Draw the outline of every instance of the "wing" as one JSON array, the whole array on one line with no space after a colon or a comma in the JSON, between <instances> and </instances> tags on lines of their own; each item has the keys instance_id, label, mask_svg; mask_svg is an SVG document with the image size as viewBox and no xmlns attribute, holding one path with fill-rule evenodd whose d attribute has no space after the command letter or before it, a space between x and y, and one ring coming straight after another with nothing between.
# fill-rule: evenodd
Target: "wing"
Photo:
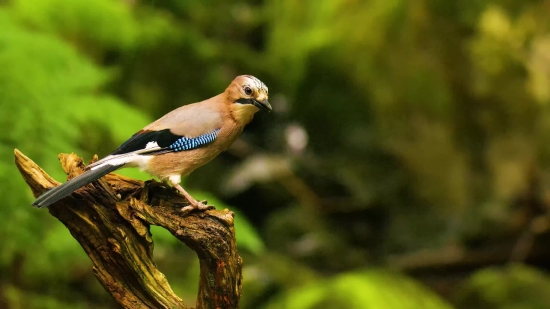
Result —
<instances>
[{"instance_id":1,"label":"wing","mask_svg":"<svg viewBox=\"0 0 550 309\"><path fill-rule=\"evenodd\" d=\"M141 131L135 134L115 150L111 155L138 154L154 154L160 152L175 152L195 149L211 143L215 140L220 129L218 128L197 136L191 137L182 136L172 133L170 129L166 129L159 131Z\"/></svg>"},{"instance_id":2,"label":"wing","mask_svg":"<svg viewBox=\"0 0 550 309\"><path fill-rule=\"evenodd\" d=\"M172 111L161 118L142 129L122 144L108 156L88 166L90 168L96 168L108 162L112 164L123 164L134 163L140 160L141 155L153 155L170 152L186 151L202 147L216 140L219 131L222 125L222 119L221 114L216 108L221 105L213 99L184 106Z\"/></svg>"},{"instance_id":3,"label":"wing","mask_svg":"<svg viewBox=\"0 0 550 309\"><path fill-rule=\"evenodd\" d=\"M157 155L170 152L176 152L192 150L202 147L216 140L218 133L220 129L213 130L195 137L191 137L179 136L171 133L169 129L159 131L141 131L135 134L112 153L104 158L87 166L87 168L93 170L101 167L107 164L121 167L128 164L139 166L144 156Z\"/></svg>"},{"instance_id":4,"label":"wing","mask_svg":"<svg viewBox=\"0 0 550 309\"><path fill-rule=\"evenodd\" d=\"M182 137L172 133L169 129L165 129L159 131L143 130L139 131L126 141L122 144L114 151L110 155L117 155L136 152L149 150L153 151L167 148Z\"/></svg>"}]
</instances>

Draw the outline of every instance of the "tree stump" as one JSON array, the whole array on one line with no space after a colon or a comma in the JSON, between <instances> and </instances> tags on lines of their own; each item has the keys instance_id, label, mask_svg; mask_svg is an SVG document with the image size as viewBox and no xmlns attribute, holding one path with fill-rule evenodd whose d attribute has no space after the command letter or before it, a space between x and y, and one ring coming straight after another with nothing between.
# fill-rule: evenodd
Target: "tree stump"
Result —
<instances>
[{"instance_id":1,"label":"tree stump","mask_svg":"<svg viewBox=\"0 0 550 309\"><path fill-rule=\"evenodd\" d=\"M237 252L233 222L234 214L228 210L210 210L203 212L195 212L182 216L180 209L189 203L171 188L145 183L115 174L110 174L88 185L48 207L49 212L66 226L72 235L80 244L92 261L94 274L102 285L123 308L187 308L179 297L173 293L164 275L157 268L153 260L153 243L149 229L150 224L163 227L197 253L200 263L199 290L196 305L198 309L228 309L237 308L241 292L242 261ZM21 174L36 197L59 184L34 162L16 149L15 162ZM74 154L59 154L62 167L70 179L82 173L84 169L83 160Z\"/></svg>"}]
</instances>

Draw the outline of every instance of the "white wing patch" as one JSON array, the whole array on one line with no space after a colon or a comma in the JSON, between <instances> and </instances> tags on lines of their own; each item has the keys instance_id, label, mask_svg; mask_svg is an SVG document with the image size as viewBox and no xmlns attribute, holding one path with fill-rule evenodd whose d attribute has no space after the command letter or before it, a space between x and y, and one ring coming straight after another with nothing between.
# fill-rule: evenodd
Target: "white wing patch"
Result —
<instances>
[{"instance_id":1,"label":"white wing patch","mask_svg":"<svg viewBox=\"0 0 550 309\"><path fill-rule=\"evenodd\" d=\"M145 149L158 148L160 148L157 142L155 141L150 141L152 142L148 142L145 147Z\"/></svg>"},{"instance_id":2,"label":"white wing patch","mask_svg":"<svg viewBox=\"0 0 550 309\"><path fill-rule=\"evenodd\" d=\"M89 166L92 171L106 164L115 165L125 165L125 167L137 167L143 170L146 168L148 161L154 156L140 155L134 153L129 154L109 156Z\"/></svg>"}]
</instances>

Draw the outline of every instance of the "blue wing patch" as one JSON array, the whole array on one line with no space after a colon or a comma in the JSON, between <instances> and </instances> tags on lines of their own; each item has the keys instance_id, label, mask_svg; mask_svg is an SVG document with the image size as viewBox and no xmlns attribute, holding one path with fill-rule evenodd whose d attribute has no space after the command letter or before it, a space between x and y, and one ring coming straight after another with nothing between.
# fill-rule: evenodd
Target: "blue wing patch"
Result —
<instances>
[{"instance_id":1,"label":"blue wing patch","mask_svg":"<svg viewBox=\"0 0 550 309\"><path fill-rule=\"evenodd\" d=\"M195 149L212 142L215 140L220 129L213 130L214 131L197 136L192 138L182 137L177 140L168 147L170 149L177 152L182 151Z\"/></svg>"}]
</instances>

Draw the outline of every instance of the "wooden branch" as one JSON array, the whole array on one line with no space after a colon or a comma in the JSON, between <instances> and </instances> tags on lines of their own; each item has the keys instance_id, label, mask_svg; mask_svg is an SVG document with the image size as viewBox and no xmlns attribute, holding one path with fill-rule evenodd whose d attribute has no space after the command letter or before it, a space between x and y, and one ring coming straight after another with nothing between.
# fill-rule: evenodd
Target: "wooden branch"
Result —
<instances>
[{"instance_id":1,"label":"wooden branch","mask_svg":"<svg viewBox=\"0 0 550 309\"><path fill-rule=\"evenodd\" d=\"M164 275L157 268L153 260L153 243L149 229L150 224L162 226L197 253L200 263L199 293L197 299L196 307L200 309L228 309L237 308L241 292L241 275L242 261L237 252L233 222L234 214L230 211L211 210L182 216L180 209L187 205L187 201L173 190L159 185L149 186L140 181L113 174L109 175L76 191L70 196L50 206L48 211L66 226L72 235L81 245L92 261L94 273L99 281L123 308L187 308L179 297L173 293ZM15 154L15 162L21 174L36 196L59 184L35 163L16 149ZM70 179L82 173L84 166L82 159L74 154L60 154L61 165ZM34 208L28 211L41 211Z\"/></svg>"}]
</instances>

